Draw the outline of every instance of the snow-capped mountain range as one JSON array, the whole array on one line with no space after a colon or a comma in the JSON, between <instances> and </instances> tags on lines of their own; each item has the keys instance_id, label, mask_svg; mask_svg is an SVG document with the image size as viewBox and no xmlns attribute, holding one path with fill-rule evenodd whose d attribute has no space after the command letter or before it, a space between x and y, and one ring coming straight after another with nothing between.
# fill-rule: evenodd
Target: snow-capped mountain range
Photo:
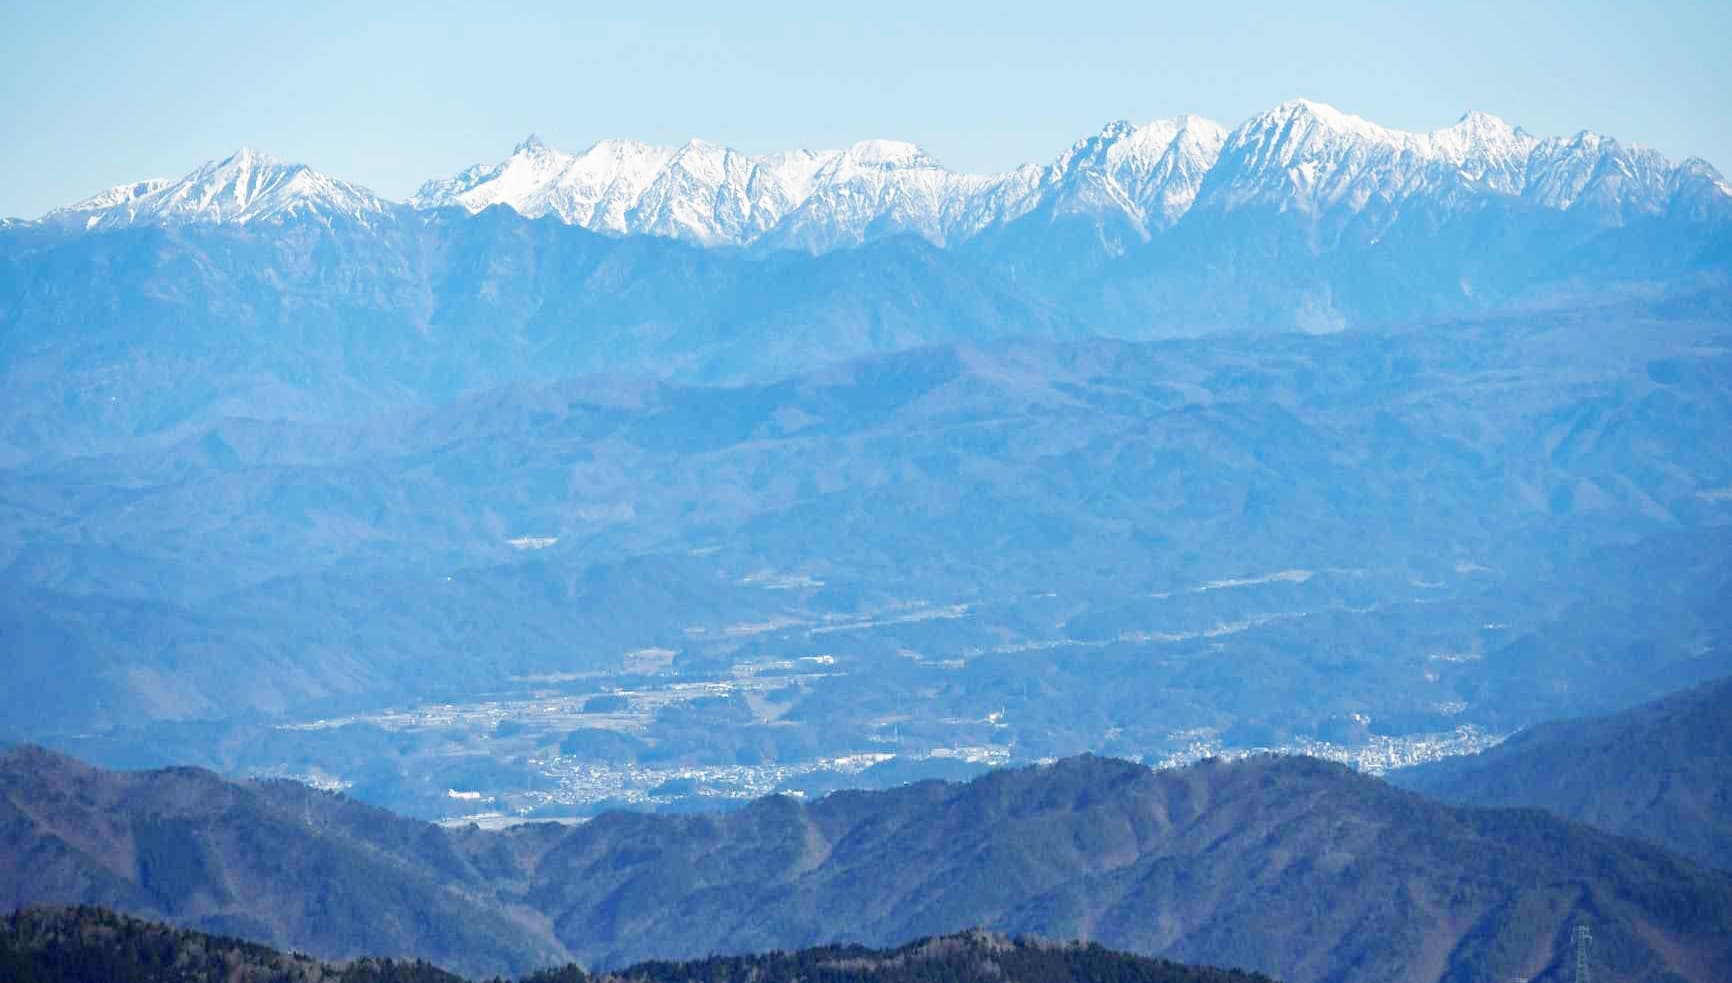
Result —
<instances>
[{"instance_id":1,"label":"snow-capped mountain range","mask_svg":"<svg viewBox=\"0 0 1732 983\"><path fill-rule=\"evenodd\" d=\"M1615 226L1676 209L1697 217L1729 207L1732 186L1704 160L1670 161L1658 153L1587 132L1542 140L1485 113L1470 113L1453 125L1423 134L1389 129L1316 102L1296 99L1254 117L1231 130L1195 115L1138 125L1119 121L1076 143L1048 165L1025 165L995 176L952 172L916 145L890 140L866 140L844 149L752 155L701 141L670 147L607 139L578 154L564 153L530 136L501 161L428 182L405 203L393 203L361 187L246 149L177 180L148 180L120 186L44 215L42 223L97 229L149 224L278 222L302 217L370 223L404 212L458 207L472 214L496 205L613 235L655 235L706 245L829 251L892 235L913 234L939 245L953 245L1024 218L1109 221L1147 239L1193 215L1264 208L1338 226L1350 220L1366 223L1373 236L1413 202L1451 212L1492 198L1585 215L1598 224Z\"/></svg>"}]
</instances>

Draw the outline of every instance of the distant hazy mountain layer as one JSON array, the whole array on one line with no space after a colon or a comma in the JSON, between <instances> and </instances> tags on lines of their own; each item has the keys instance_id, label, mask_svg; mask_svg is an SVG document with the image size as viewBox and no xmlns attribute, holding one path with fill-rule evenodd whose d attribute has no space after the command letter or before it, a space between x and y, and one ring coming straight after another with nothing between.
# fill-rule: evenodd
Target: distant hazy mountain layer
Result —
<instances>
[{"instance_id":1,"label":"distant hazy mountain layer","mask_svg":"<svg viewBox=\"0 0 1732 983\"><path fill-rule=\"evenodd\" d=\"M28 747L0 760L0 903L95 903L331 956L411 954L470 971L519 970L571 957L597 965L849 941L885 945L976 925L1055 938L1083 937L1143 953L1265 971L1292 982L1532 978L1565 965L1573 925L1592 926L1599 979L1717 981L1732 969L1732 880L1657 850L1530 811L1447 808L1337 767L1303 759L1266 759L1161 772L1092 757L992 775L961 786L929 782L881 793L839 793L809 804L770 798L736 813L680 817L610 814L576 828L531 825L502 832L444 831L289 783L233 784L192 769L132 774L104 772Z\"/></svg>"},{"instance_id":2,"label":"distant hazy mountain layer","mask_svg":"<svg viewBox=\"0 0 1732 983\"><path fill-rule=\"evenodd\" d=\"M1392 332L1146 343L993 344L922 348L749 387L696 387L601 381L503 387L438 407L343 421L248 419L338 397L334 380L367 378L346 342L297 390L245 384L244 344L158 365L159 350L134 350L133 384L75 370L33 376L40 398L5 402L20 431L55 436L41 457L1 473L0 610L16 684L0 693L0 726L17 738L56 739L149 721L260 717L263 731L220 743L207 728L166 750L120 733L116 747L229 769L319 765L388 802L381 767L422 774L438 797L464 779L428 771L432 763L552 754L579 723L512 741L488 728L459 744L438 726L407 736L356 725L315 746L269 724L490 698L514 679L574 674L570 698L684 682L813 670L747 701L737 693L695 705L624 701L634 727L600 757L705 766L990 745L1038 758L1092 749L1159 756L1199 739L1252 748L1308 738L1348 743L1476 726L1501 734L1548 717L1609 709L1730 671L1726 510L1732 507L1732 341L1712 310L1700 320L1654 318L1639 307ZM672 680L653 679L628 653L663 652ZM71 454L73 422L102 439Z\"/></svg>"}]
</instances>

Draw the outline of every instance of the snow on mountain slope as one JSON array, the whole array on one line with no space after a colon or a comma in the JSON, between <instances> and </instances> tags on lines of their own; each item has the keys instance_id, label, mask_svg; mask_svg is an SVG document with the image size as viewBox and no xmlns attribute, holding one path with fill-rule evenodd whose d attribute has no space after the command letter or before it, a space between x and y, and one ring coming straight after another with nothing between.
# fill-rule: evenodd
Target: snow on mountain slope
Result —
<instances>
[{"instance_id":1,"label":"snow on mountain slope","mask_svg":"<svg viewBox=\"0 0 1732 983\"><path fill-rule=\"evenodd\" d=\"M831 157L814 173L812 191L778 223L771 240L774 245L817 252L860 243L871 237L911 233L943 245L946 239L942 218L946 202L967 194L972 180L948 170L923 150L908 142L866 139Z\"/></svg>"},{"instance_id":2,"label":"snow on mountain slope","mask_svg":"<svg viewBox=\"0 0 1732 983\"><path fill-rule=\"evenodd\" d=\"M389 213L395 206L366 189L327 176L300 164L287 163L244 147L228 158L208 163L178 181L154 180L112 188L94 197L47 214L43 220L72 223L91 229L121 227L138 224L176 225L194 223L233 224L301 218L343 218L363 222Z\"/></svg>"},{"instance_id":3,"label":"snow on mountain slope","mask_svg":"<svg viewBox=\"0 0 1732 983\"><path fill-rule=\"evenodd\" d=\"M1075 144L1047 166L1026 165L999 175L958 175L912 144L885 140L864 141L846 150L750 157L705 143L645 152L633 166L608 170L613 198L604 215L571 206L562 196L563 172L515 169L523 148L505 163L430 184L411 202L418 207L456 204L471 210L503 202L532 217L549 213L599 231L665 235L706 244L761 245L821 252L892 234L914 234L940 245L953 244L1039 211L1048 221L1078 217L1124 224L1144 239L1177 225L1195 206L1216 214L1257 207L1339 223L1362 217L1373 237L1414 200L1447 213L1491 196L1558 210L1575 209L1606 225L1662 212L1687 189L1695 213L1725 206L1726 183L1700 160L1674 166L1659 154L1588 133L1544 141L1489 114L1470 112L1450 126L1420 134L1388 128L1303 98L1282 104L1229 131L1193 115L1139 125L1117 121ZM605 142L583 156L609 160ZM658 166L653 177L636 168Z\"/></svg>"},{"instance_id":4,"label":"snow on mountain slope","mask_svg":"<svg viewBox=\"0 0 1732 983\"><path fill-rule=\"evenodd\" d=\"M865 140L843 150L785 152L754 157L698 140L677 149L604 141L579 156L559 154L531 138L498 165L477 165L449 179L428 182L410 201L417 208L459 206L472 212L503 203L532 218L550 214L597 231L663 235L706 244L764 245L821 252L892 234L914 234L940 245L964 240L991 226L1008 223L1051 199L1060 213L1125 212L1139 227L1166 228L1182 217L1225 138L1224 128L1197 116L1140 125L1117 123L1078 144L1046 168L1029 164L999 175L964 175L950 170L917 145L893 140Z\"/></svg>"},{"instance_id":5,"label":"snow on mountain slope","mask_svg":"<svg viewBox=\"0 0 1732 983\"><path fill-rule=\"evenodd\" d=\"M1113 122L1043 166L1027 165L996 175L959 175L912 143L868 139L845 149L753 155L697 140L676 148L610 138L577 155L555 150L531 135L504 160L425 183L407 204L416 209L456 207L472 213L497 205L614 235L649 234L706 245L755 246L822 252L892 235L913 234L943 247L1029 217L1048 222L1079 219L1123 229L1114 240L1149 239L1191 216L1263 208L1339 230L1354 222L1372 240L1414 203L1437 215L1470 209L1491 198L1574 212L1602 225L1620 225L1641 217L1673 213L1701 218L1732 210L1732 188L1714 168L1697 159L1675 165L1659 154L1591 133L1542 140L1485 113L1469 113L1450 126L1420 134L1388 128L1302 98L1281 104L1231 130L1194 115L1142 124ZM94 229L143 223L244 222L309 214L364 219L393 207L366 190L245 150L176 182L150 181L121 186L45 215L45 219Z\"/></svg>"},{"instance_id":6,"label":"snow on mountain slope","mask_svg":"<svg viewBox=\"0 0 1732 983\"><path fill-rule=\"evenodd\" d=\"M1714 168L1696 159L1675 165L1659 153L1585 131L1569 138L1540 139L1489 114L1469 113L1451 126L1423 133L1391 130L1319 103L1296 99L1250 119L1230 133L1196 200L1198 212L1219 214L1260 207L1309 218L1313 227L1340 232L1353 224L1372 242L1413 204L1434 215L1466 212L1490 200L1571 213L1594 225L1609 227L1672 212L1699 220L1732 214L1732 191Z\"/></svg>"},{"instance_id":7,"label":"snow on mountain slope","mask_svg":"<svg viewBox=\"0 0 1732 983\"><path fill-rule=\"evenodd\" d=\"M1227 134L1222 126L1206 119L1189 115L1139 126L1123 121L1108 124L1098 135L1079 141L1047 170L1046 187L1054 214L1096 213L1119 209L1147 234L1172 226L1188 211L1204 178L1215 163Z\"/></svg>"},{"instance_id":8,"label":"snow on mountain slope","mask_svg":"<svg viewBox=\"0 0 1732 983\"><path fill-rule=\"evenodd\" d=\"M1486 114L1470 113L1453 126L1423 134L1389 129L1319 103L1296 99L1252 118L1229 134L1204 189L1198 206L1221 212L1256 206L1316 215L1339 208L1353 215L1371 208L1388 208L1420 195L1445 203L1473 194L1520 194L1528 160L1539 141L1502 121Z\"/></svg>"},{"instance_id":9,"label":"snow on mountain slope","mask_svg":"<svg viewBox=\"0 0 1732 983\"><path fill-rule=\"evenodd\" d=\"M636 231L627 225L626 214L674 157L674 151L629 140L603 140L579 156L551 149L532 134L515 148L506 160L491 167L475 166L446 181L429 182L409 202L419 208L457 204L473 213L501 203L531 218L551 214L568 223L606 232L621 233Z\"/></svg>"},{"instance_id":10,"label":"snow on mountain slope","mask_svg":"<svg viewBox=\"0 0 1732 983\"><path fill-rule=\"evenodd\" d=\"M68 205L49 213L44 219L56 219L91 226L99 223L103 217L111 214L116 216L125 215L128 221L137 213L136 203L170 183L168 179L155 178L116 186L88 198Z\"/></svg>"},{"instance_id":11,"label":"snow on mountain slope","mask_svg":"<svg viewBox=\"0 0 1732 983\"><path fill-rule=\"evenodd\" d=\"M1704 221L1715 215L1724 217L1732 200L1732 185L1711 165L1699 158L1688 158L1672 171L1669 181L1669 211L1693 221Z\"/></svg>"},{"instance_id":12,"label":"snow on mountain slope","mask_svg":"<svg viewBox=\"0 0 1732 983\"><path fill-rule=\"evenodd\" d=\"M621 140L603 140L577 156L553 150L531 135L497 166L477 165L452 178L427 182L409 202L417 208L458 206L472 212L503 204L532 219L552 214L565 222L604 232L658 234L709 245L752 241L810 195L814 175L838 154L797 151L750 157L697 139L678 149Z\"/></svg>"},{"instance_id":13,"label":"snow on mountain slope","mask_svg":"<svg viewBox=\"0 0 1732 983\"><path fill-rule=\"evenodd\" d=\"M1562 209L1589 208L1610 223L1619 224L1637 216L1665 212L1674 188L1675 167L1661 154L1644 148L1626 147L1613 139L1584 131L1569 139L1555 138L1542 142L1530 157L1523 197L1546 207Z\"/></svg>"}]
</instances>

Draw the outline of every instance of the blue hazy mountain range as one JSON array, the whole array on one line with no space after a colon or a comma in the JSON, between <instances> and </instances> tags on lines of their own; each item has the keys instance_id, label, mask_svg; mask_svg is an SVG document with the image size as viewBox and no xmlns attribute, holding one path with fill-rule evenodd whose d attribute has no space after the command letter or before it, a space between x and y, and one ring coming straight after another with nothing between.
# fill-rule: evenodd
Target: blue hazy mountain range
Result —
<instances>
[{"instance_id":1,"label":"blue hazy mountain range","mask_svg":"<svg viewBox=\"0 0 1732 983\"><path fill-rule=\"evenodd\" d=\"M855 355L1001 337L1154 339L1226 331L1331 331L1723 291L1732 261L1732 186L1702 160L1681 163L1592 134L1541 140L1483 113L1430 133L1402 133L1299 99L1228 130L1197 117L1107 127L1049 164L986 177L954 175L911 145L876 140L845 150L748 156L702 143L671 149L613 140L570 156L528 140L504 162L431 183L407 205L247 150L174 181L143 180L0 231L0 343L8 388L23 397L6 402L0 422L0 461L85 451L227 416L342 419L509 383L602 373L702 382L761 382Z\"/></svg>"},{"instance_id":2,"label":"blue hazy mountain range","mask_svg":"<svg viewBox=\"0 0 1732 983\"><path fill-rule=\"evenodd\" d=\"M930 346L858 359L775 382L729 387L595 379L491 389L439 406L335 422L229 418L123 451L21 463L0 476L7 540L0 621L14 657L3 717L9 729L115 762L194 761L243 772L290 768L359 783L357 793L429 816L452 810L447 788L533 794L520 802L551 810L772 787L900 780L899 767L1030 760L1092 748L1154 760L1192 750L1328 745L1421 753L1465 727L1493 736L1554 716L1618 707L1732 669L1724 598L1732 486L1732 349L1723 317L1625 308L1394 331L1126 342L1099 340ZM629 770L603 787L561 785L595 762Z\"/></svg>"},{"instance_id":3,"label":"blue hazy mountain range","mask_svg":"<svg viewBox=\"0 0 1732 983\"><path fill-rule=\"evenodd\" d=\"M325 776L375 801L431 817L479 807L550 812L873 783L1092 750L1149 760L1255 747L1314 748L1375 766L1466 748L1548 717L1615 709L1732 670L1723 605L1732 490L1732 195L1715 172L1592 136L1542 141L1482 115L1430 134L1402 134L1302 101L1227 130L1197 119L1109 127L1051 164L987 178L952 175L904 144L750 158L706 145L663 150L614 141L573 157L534 143L397 204L303 168L244 152L176 181L144 181L0 232L0 619L15 684L0 695L0 729L114 763L193 762L236 772Z\"/></svg>"}]
</instances>

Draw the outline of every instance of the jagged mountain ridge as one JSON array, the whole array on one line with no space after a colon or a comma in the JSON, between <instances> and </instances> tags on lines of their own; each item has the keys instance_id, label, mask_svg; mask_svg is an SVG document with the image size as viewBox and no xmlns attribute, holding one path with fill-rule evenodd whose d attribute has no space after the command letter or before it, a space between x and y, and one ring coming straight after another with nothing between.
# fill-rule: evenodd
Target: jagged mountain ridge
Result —
<instances>
[{"instance_id":1,"label":"jagged mountain ridge","mask_svg":"<svg viewBox=\"0 0 1732 983\"><path fill-rule=\"evenodd\" d=\"M1411 201L1446 211L1463 211L1484 200L1510 200L1541 209L1587 213L1596 224L1616 226L1676 208L1699 214L1732 204L1732 184L1697 158L1674 164L1658 153L1587 132L1543 140L1486 113L1469 113L1453 125L1422 134L1389 129L1303 98L1255 116L1231 131L1195 115L1139 125L1114 121L1043 166L1025 165L994 176L952 172L918 146L894 140L864 140L844 149L751 154L697 140L677 148L609 138L578 154L563 153L530 136L503 161L427 182L403 205L394 205L364 189L245 149L175 182L151 181L119 186L44 216L43 222L99 228L192 222L242 223L310 215L366 222L396 210L458 208L473 213L495 205L613 235L656 235L701 244L823 252L893 235L913 234L939 245L954 246L1028 216L1082 218L1128 229L1133 239L1158 235L1190 215L1270 208L1337 225L1366 214L1376 235Z\"/></svg>"},{"instance_id":2,"label":"jagged mountain ridge","mask_svg":"<svg viewBox=\"0 0 1732 983\"><path fill-rule=\"evenodd\" d=\"M1702 161L1674 165L1655 152L1587 132L1568 138L1539 139L1487 113L1470 112L1454 125L1422 134L1392 130L1309 100L1294 100L1254 117L1231 131L1196 115L1138 124L1114 121L1043 167L1026 165L998 175L964 175L949 171L916 146L888 141L866 141L845 150L755 157L697 141L677 149L606 140L580 155L562 155L531 138L499 165L474 167L452 180L429 182L410 201L417 208L459 206L471 211L504 203L530 218L551 214L598 231L668 235L706 244L767 244L819 251L891 232L915 233L939 245L952 245L1041 209L1054 215L1086 215L1126 222L1143 238L1172 227L1194 207L1222 213L1257 204L1310 213L1343 208L1351 215L1420 197L1458 208L1477 195L1501 196L1560 211L1586 205L1608 225L1663 212L1686 187L1732 195L1724 180ZM677 186L685 221L669 221L667 202Z\"/></svg>"}]
</instances>

